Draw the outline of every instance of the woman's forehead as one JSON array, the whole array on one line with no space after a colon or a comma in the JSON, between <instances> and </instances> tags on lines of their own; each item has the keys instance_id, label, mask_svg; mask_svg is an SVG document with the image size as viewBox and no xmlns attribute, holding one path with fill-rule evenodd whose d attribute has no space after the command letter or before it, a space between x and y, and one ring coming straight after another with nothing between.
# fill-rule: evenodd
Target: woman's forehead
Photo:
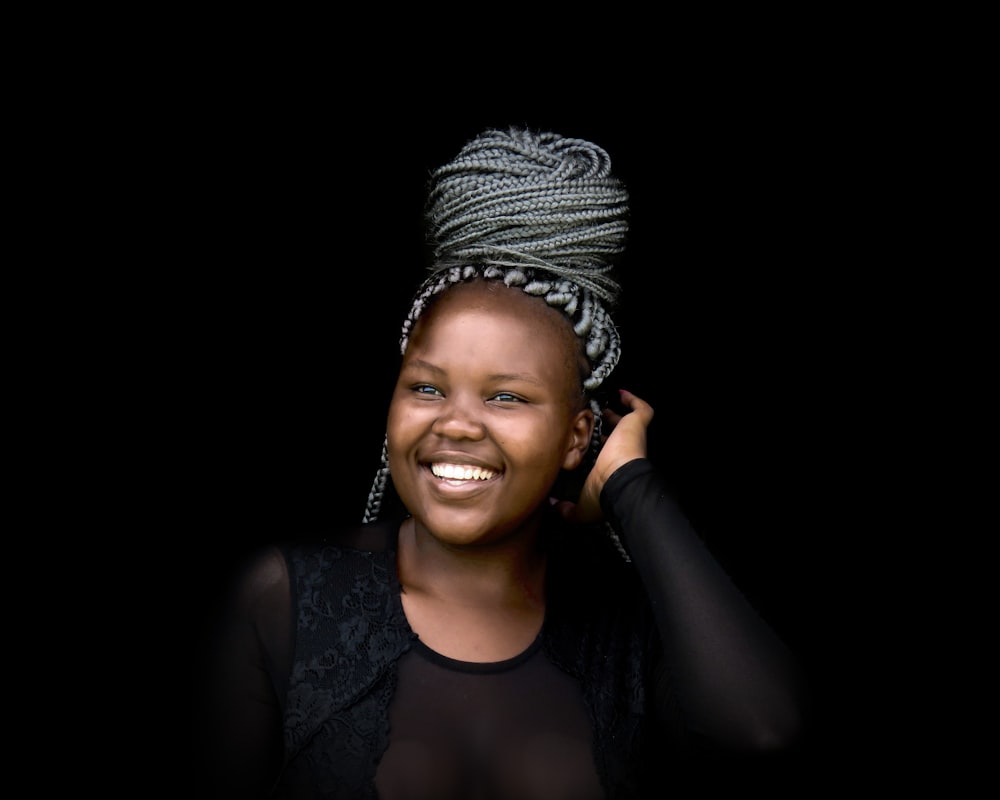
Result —
<instances>
[{"instance_id":1,"label":"woman's forehead","mask_svg":"<svg viewBox=\"0 0 1000 800\"><path fill-rule=\"evenodd\" d=\"M477 285L455 285L437 297L435 303L426 309L415 325L403 358L403 371L418 366L452 374L507 376L532 376L540 383L559 391L564 387L567 397L576 399L589 369L583 350L583 343L577 336L568 317L559 309L549 306L544 299L525 294L522 290L497 283L493 286Z\"/></svg>"},{"instance_id":2,"label":"woman's forehead","mask_svg":"<svg viewBox=\"0 0 1000 800\"><path fill-rule=\"evenodd\" d=\"M572 329L572 324L562 311L547 304L544 299L526 294L523 290L517 287L509 287L498 281L475 280L454 285L436 297L418 322L432 323L435 319L473 311L500 315L509 319L511 323L550 328L554 331L563 331L575 340L576 336Z\"/></svg>"},{"instance_id":3,"label":"woman's forehead","mask_svg":"<svg viewBox=\"0 0 1000 800\"><path fill-rule=\"evenodd\" d=\"M518 353L566 367L571 388L579 386L590 372L583 341L574 331L571 320L558 308L550 306L543 298L529 295L519 288L507 286L501 282L480 280L454 285L437 297L416 322L403 360L416 356L423 359L428 349L443 346L454 353L457 347L476 361Z\"/></svg>"}]
</instances>

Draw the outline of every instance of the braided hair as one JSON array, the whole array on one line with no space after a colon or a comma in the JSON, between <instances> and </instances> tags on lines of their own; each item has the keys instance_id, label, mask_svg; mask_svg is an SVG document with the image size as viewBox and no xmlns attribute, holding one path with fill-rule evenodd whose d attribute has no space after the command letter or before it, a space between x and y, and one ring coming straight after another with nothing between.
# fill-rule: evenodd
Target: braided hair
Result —
<instances>
[{"instance_id":1,"label":"braided hair","mask_svg":"<svg viewBox=\"0 0 1000 800\"><path fill-rule=\"evenodd\" d=\"M621 290L614 273L628 233L629 199L625 186L612 173L607 151L589 141L521 128L502 130L488 130L466 143L454 160L432 171L424 215L431 253L429 274L416 291L400 337L400 353L405 353L413 327L435 297L454 285L476 279L498 281L541 299L567 316L584 345L589 371L582 385L596 422L581 474L590 472L602 445L602 419L598 391L620 358L620 337L610 313L617 307ZM389 478L388 450L384 440L381 461L367 501L363 522L377 520ZM623 557L628 557L610 526L606 526Z\"/></svg>"}]
</instances>

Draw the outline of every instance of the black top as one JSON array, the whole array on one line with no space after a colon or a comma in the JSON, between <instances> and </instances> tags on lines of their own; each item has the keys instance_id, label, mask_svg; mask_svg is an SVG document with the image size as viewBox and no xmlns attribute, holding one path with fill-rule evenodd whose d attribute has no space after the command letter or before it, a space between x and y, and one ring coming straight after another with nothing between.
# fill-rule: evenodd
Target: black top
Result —
<instances>
[{"instance_id":1,"label":"black top","mask_svg":"<svg viewBox=\"0 0 1000 800\"><path fill-rule=\"evenodd\" d=\"M210 692L215 712L204 729L222 785L215 796L314 798L547 798L604 798L661 796L642 788L655 785L692 740L725 750L768 749L786 744L797 730L799 688L787 651L739 592L690 527L648 461L640 458L619 469L606 484L601 505L631 555L627 564L600 529L570 529L553 513L547 525L546 617L541 636L523 655L497 664L463 663L437 654L419 642L403 614L394 552L401 519L368 524L304 546L270 548L255 558L238 582L232 614L212 639L219 645Z\"/></svg>"}]
</instances>

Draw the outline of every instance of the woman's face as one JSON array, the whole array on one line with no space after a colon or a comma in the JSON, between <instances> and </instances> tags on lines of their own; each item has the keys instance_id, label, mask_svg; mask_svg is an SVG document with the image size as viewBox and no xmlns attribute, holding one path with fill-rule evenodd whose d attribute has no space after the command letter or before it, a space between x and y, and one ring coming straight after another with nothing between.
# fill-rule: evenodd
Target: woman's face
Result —
<instances>
[{"instance_id":1,"label":"woman's face","mask_svg":"<svg viewBox=\"0 0 1000 800\"><path fill-rule=\"evenodd\" d=\"M477 281L453 286L424 313L412 331L389 408L387 431L390 472L397 491L414 520L440 540L456 545L495 542L515 532L548 502L549 492L561 469L577 468L587 450L594 420L582 397L579 344L566 317L540 300L502 284Z\"/></svg>"}]
</instances>

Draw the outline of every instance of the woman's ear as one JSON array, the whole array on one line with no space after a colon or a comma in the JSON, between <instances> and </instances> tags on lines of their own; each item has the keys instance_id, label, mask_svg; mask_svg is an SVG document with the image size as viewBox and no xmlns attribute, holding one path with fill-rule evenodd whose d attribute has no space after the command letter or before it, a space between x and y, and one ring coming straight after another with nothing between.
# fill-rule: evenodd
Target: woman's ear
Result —
<instances>
[{"instance_id":1,"label":"woman's ear","mask_svg":"<svg viewBox=\"0 0 1000 800\"><path fill-rule=\"evenodd\" d=\"M579 466L590 446L595 422L593 411L589 409L585 409L578 412L573 419L571 426L571 433L568 447L564 457L563 469L572 470Z\"/></svg>"}]
</instances>

